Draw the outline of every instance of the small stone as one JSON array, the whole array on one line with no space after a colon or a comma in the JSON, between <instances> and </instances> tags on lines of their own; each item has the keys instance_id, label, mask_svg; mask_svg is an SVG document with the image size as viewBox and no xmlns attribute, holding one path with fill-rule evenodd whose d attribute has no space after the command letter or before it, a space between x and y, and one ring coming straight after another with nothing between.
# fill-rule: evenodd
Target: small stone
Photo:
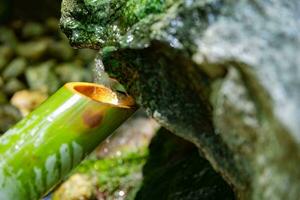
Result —
<instances>
[{"instance_id":1,"label":"small stone","mask_svg":"<svg viewBox=\"0 0 300 200\"><path fill-rule=\"evenodd\" d=\"M0 30L0 43L3 43L13 48L16 48L18 41L16 36L14 32L10 29L3 27L1 27Z\"/></svg>"},{"instance_id":2,"label":"small stone","mask_svg":"<svg viewBox=\"0 0 300 200\"><path fill-rule=\"evenodd\" d=\"M91 180L88 176L80 174L76 174L72 176L71 176L68 181L62 184L59 188L54 194L53 196L53 200L88 200L92 198L93 194L94 187Z\"/></svg>"},{"instance_id":3,"label":"small stone","mask_svg":"<svg viewBox=\"0 0 300 200\"><path fill-rule=\"evenodd\" d=\"M3 77L4 79L13 78L18 76L24 72L26 67L27 63L26 59L22 58L16 58L6 67L3 73Z\"/></svg>"},{"instance_id":4,"label":"small stone","mask_svg":"<svg viewBox=\"0 0 300 200\"><path fill-rule=\"evenodd\" d=\"M58 34L59 38L63 41L69 43L69 41L65 34L63 32L59 31Z\"/></svg>"},{"instance_id":5,"label":"small stone","mask_svg":"<svg viewBox=\"0 0 300 200\"><path fill-rule=\"evenodd\" d=\"M7 82L5 83L4 87L4 91L8 94L12 94L16 92L25 88L25 86L22 82L15 78L14 78L12 79L11 79Z\"/></svg>"},{"instance_id":6,"label":"small stone","mask_svg":"<svg viewBox=\"0 0 300 200\"><path fill-rule=\"evenodd\" d=\"M6 45L2 46L0 46L0 69L4 68L8 63L12 57L14 53L11 47L10 47Z\"/></svg>"},{"instance_id":7,"label":"small stone","mask_svg":"<svg viewBox=\"0 0 300 200\"><path fill-rule=\"evenodd\" d=\"M54 41L50 43L49 48L49 54L54 57L60 60L65 61L69 60L73 57L74 53L74 51L71 46L67 43L62 41L58 42L56 41Z\"/></svg>"},{"instance_id":8,"label":"small stone","mask_svg":"<svg viewBox=\"0 0 300 200\"><path fill-rule=\"evenodd\" d=\"M0 46L0 69L4 68L8 63L13 56L14 53L12 48L7 45L2 45L4 46Z\"/></svg>"},{"instance_id":9,"label":"small stone","mask_svg":"<svg viewBox=\"0 0 300 200\"><path fill-rule=\"evenodd\" d=\"M67 82L86 81L91 81L92 79L92 75L88 71L74 63L63 63L65 64L58 65L56 69L55 70L56 73L59 77L62 82Z\"/></svg>"},{"instance_id":10,"label":"small stone","mask_svg":"<svg viewBox=\"0 0 300 200\"><path fill-rule=\"evenodd\" d=\"M6 59L10 59L12 58L14 53L12 48L11 47L7 45L2 45L4 46L0 46L0 57L2 57Z\"/></svg>"},{"instance_id":11,"label":"small stone","mask_svg":"<svg viewBox=\"0 0 300 200\"><path fill-rule=\"evenodd\" d=\"M59 29L59 21L55 18L48 18L46 21L46 27L49 31L53 32L57 32Z\"/></svg>"},{"instance_id":12,"label":"small stone","mask_svg":"<svg viewBox=\"0 0 300 200\"><path fill-rule=\"evenodd\" d=\"M4 84L4 81L2 77L0 75L0 86L1 88Z\"/></svg>"},{"instance_id":13,"label":"small stone","mask_svg":"<svg viewBox=\"0 0 300 200\"><path fill-rule=\"evenodd\" d=\"M0 104L7 103L7 98L6 94L2 91L0 89Z\"/></svg>"},{"instance_id":14,"label":"small stone","mask_svg":"<svg viewBox=\"0 0 300 200\"><path fill-rule=\"evenodd\" d=\"M59 79L58 81L57 77L52 70L52 68L55 64L55 62L53 61L49 61L47 62L40 64L42 65L30 67L26 70L25 74L27 82L29 85L30 89L34 90L38 90L42 91L46 93L52 93L56 91L59 88L60 84Z\"/></svg>"},{"instance_id":15,"label":"small stone","mask_svg":"<svg viewBox=\"0 0 300 200\"><path fill-rule=\"evenodd\" d=\"M22 116L26 116L43 102L47 99L48 95L46 93L39 91L21 90L23 91L19 91L14 94L10 101L12 105L19 109L22 114Z\"/></svg>"},{"instance_id":16,"label":"small stone","mask_svg":"<svg viewBox=\"0 0 300 200\"><path fill-rule=\"evenodd\" d=\"M44 27L40 24L35 22L29 22L27 23L26 23L22 30L22 36L25 38L34 38L42 36L45 31Z\"/></svg>"},{"instance_id":17,"label":"small stone","mask_svg":"<svg viewBox=\"0 0 300 200\"><path fill-rule=\"evenodd\" d=\"M21 115L17 108L14 107L14 106L7 104L2 104L0 107L0 133L2 133L6 131L8 129L18 121L21 119Z\"/></svg>"},{"instance_id":18,"label":"small stone","mask_svg":"<svg viewBox=\"0 0 300 200\"><path fill-rule=\"evenodd\" d=\"M90 62L95 59L97 51L96 50L88 49L80 49L78 50L78 54L77 58L87 63L88 62Z\"/></svg>"},{"instance_id":19,"label":"small stone","mask_svg":"<svg viewBox=\"0 0 300 200\"><path fill-rule=\"evenodd\" d=\"M1 57L0 58L0 69L4 68L7 64L9 62L7 60Z\"/></svg>"},{"instance_id":20,"label":"small stone","mask_svg":"<svg viewBox=\"0 0 300 200\"><path fill-rule=\"evenodd\" d=\"M31 59L36 60L40 58L45 54L47 49L49 45L49 39L45 38L40 40L27 42L25 43L19 44L17 48L17 54L28 59Z\"/></svg>"}]
</instances>

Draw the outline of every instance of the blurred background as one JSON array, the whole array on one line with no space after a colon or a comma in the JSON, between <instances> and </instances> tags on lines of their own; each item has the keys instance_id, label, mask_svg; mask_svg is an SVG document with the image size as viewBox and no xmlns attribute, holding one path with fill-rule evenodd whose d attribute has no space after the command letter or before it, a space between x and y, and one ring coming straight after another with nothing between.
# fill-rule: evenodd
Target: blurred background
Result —
<instances>
[{"instance_id":1,"label":"blurred background","mask_svg":"<svg viewBox=\"0 0 300 200\"><path fill-rule=\"evenodd\" d=\"M0 18L1 22L0 29L0 99L1 106L0 115L0 132L3 133L13 124L31 111L66 82L75 81L92 81L92 66L96 51L88 49L75 50L71 48L66 37L59 29L60 1L56 0L37 1L31 0L27 1L15 0L0 0Z\"/></svg>"},{"instance_id":2,"label":"blurred background","mask_svg":"<svg viewBox=\"0 0 300 200\"><path fill-rule=\"evenodd\" d=\"M88 49L74 49L70 46L67 37L59 30L60 0L0 0L0 133L3 134L8 129L38 106L66 82L79 81L93 82L94 60L98 51ZM159 127L157 123L147 117L140 109L130 120L117 130L115 134L108 139L94 151L90 157L67 177L64 182L48 195L45 199L77 200L90 199L124 199L134 195L142 179L142 167L145 162L150 140Z\"/></svg>"}]
</instances>

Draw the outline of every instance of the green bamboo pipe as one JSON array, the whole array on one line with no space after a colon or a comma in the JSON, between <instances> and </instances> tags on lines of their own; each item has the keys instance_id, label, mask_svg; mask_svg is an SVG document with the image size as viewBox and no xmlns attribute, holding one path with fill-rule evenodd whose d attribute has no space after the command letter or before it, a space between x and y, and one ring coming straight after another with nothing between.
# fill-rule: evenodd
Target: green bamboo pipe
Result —
<instances>
[{"instance_id":1,"label":"green bamboo pipe","mask_svg":"<svg viewBox=\"0 0 300 200\"><path fill-rule=\"evenodd\" d=\"M0 139L0 200L32 200L39 199L55 186L73 168L77 165L102 141L107 137L135 111L132 99L128 95L121 98L109 89L103 86L91 83L86 83L77 82L73 83L67 83L44 103L16 125L5 133Z\"/></svg>"}]
</instances>

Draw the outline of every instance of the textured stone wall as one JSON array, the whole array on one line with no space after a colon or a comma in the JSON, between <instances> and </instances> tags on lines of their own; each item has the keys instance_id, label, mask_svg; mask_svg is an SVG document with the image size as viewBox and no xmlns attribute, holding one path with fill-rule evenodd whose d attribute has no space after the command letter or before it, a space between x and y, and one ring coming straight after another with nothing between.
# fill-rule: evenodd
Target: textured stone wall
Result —
<instances>
[{"instance_id":1,"label":"textured stone wall","mask_svg":"<svg viewBox=\"0 0 300 200\"><path fill-rule=\"evenodd\" d=\"M105 65L111 76L121 81L136 99L137 103L165 127L174 133L196 144L203 154L213 166L235 190L238 198L243 199L297 199L300 195L300 152L299 148L300 132L300 59L299 55L300 43L300 2L296 0L239 0L168 0L164 1L120 0L99 1L83 0L63 0L61 26L73 46L101 49Z\"/></svg>"}]
</instances>

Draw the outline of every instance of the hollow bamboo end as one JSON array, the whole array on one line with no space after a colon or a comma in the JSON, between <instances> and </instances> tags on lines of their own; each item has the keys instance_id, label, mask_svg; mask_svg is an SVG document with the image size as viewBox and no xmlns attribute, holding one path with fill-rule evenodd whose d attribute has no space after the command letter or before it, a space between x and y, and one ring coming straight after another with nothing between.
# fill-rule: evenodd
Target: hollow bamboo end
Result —
<instances>
[{"instance_id":1,"label":"hollow bamboo end","mask_svg":"<svg viewBox=\"0 0 300 200\"><path fill-rule=\"evenodd\" d=\"M65 87L72 92L80 95L90 99L94 101L102 103L111 104L118 107L128 108L132 108L135 104L133 98L128 95L127 95L112 91L110 88L105 87L105 86L94 83L80 82L73 82L65 84Z\"/></svg>"}]
</instances>

